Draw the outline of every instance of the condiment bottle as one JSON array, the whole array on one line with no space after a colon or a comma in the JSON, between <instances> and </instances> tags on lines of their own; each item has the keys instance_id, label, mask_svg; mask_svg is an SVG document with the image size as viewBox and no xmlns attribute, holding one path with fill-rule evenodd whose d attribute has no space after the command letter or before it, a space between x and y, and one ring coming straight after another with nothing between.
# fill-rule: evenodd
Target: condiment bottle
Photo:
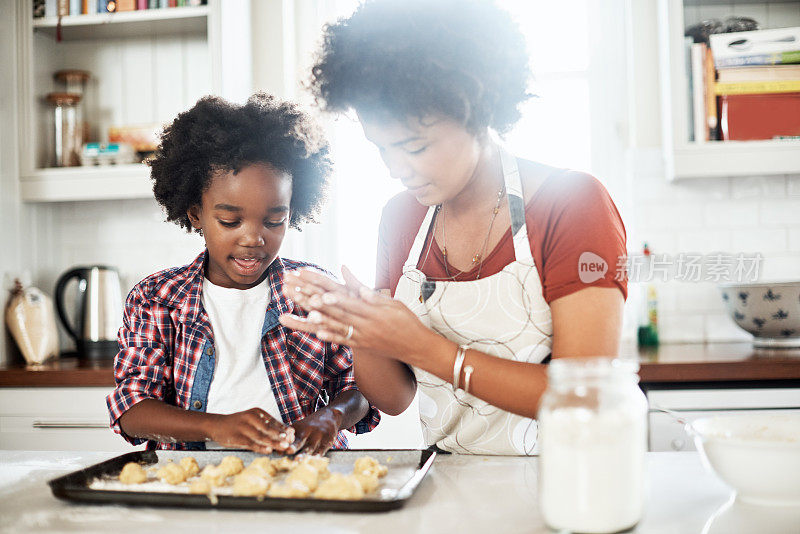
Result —
<instances>
[{"instance_id":1,"label":"condiment bottle","mask_svg":"<svg viewBox=\"0 0 800 534\"><path fill-rule=\"evenodd\" d=\"M540 511L547 526L555 530L588 533L611 533L633 528L641 518L644 505L644 465L647 446L647 401L638 384L638 363L628 360L594 357L580 358L556 358L549 364L547 389L541 400L538 417L539 425L539 497Z\"/></svg>"}]
</instances>

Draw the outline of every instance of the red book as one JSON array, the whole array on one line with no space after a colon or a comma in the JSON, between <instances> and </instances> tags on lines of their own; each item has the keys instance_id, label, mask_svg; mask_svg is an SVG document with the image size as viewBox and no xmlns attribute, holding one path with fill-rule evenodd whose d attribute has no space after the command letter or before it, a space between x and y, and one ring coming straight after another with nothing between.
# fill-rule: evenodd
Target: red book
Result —
<instances>
[{"instance_id":1,"label":"red book","mask_svg":"<svg viewBox=\"0 0 800 534\"><path fill-rule=\"evenodd\" d=\"M757 140L772 139L778 136L800 136L800 92L794 93L778 93L727 95L720 96L721 115L720 119L723 140Z\"/></svg>"},{"instance_id":2,"label":"red book","mask_svg":"<svg viewBox=\"0 0 800 534\"><path fill-rule=\"evenodd\" d=\"M147 0L137 0L137 4L136 9L139 10L144 10L148 9L148 4Z\"/></svg>"}]
</instances>

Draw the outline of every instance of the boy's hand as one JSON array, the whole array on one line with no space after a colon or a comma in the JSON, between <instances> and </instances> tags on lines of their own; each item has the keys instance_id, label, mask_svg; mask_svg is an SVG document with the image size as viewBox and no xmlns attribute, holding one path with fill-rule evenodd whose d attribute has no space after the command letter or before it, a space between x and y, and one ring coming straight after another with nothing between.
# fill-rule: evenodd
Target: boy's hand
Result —
<instances>
[{"instance_id":1,"label":"boy's hand","mask_svg":"<svg viewBox=\"0 0 800 534\"><path fill-rule=\"evenodd\" d=\"M264 454L269 454L275 451L286 451L295 439L295 430L278 421L260 408L252 408L248 410L227 415L222 415L215 421L209 434L212 440L226 447L233 447L244 448Z\"/></svg>"},{"instance_id":2,"label":"boy's hand","mask_svg":"<svg viewBox=\"0 0 800 534\"><path fill-rule=\"evenodd\" d=\"M287 453L303 452L309 454L324 454L332 447L342 423L343 413L330 407L325 407L292 424L295 434L295 441Z\"/></svg>"}]
</instances>

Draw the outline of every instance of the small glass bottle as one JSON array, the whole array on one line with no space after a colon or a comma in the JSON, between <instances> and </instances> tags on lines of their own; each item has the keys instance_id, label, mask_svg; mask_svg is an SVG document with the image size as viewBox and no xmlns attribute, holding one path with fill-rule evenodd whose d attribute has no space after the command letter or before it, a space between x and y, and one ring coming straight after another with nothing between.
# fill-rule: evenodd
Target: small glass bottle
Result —
<instances>
[{"instance_id":1,"label":"small glass bottle","mask_svg":"<svg viewBox=\"0 0 800 534\"><path fill-rule=\"evenodd\" d=\"M592 357L582 358L556 358L549 364L547 389L541 400L538 417L539 427L539 497L540 511L547 526L558 531L589 533L611 533L630 529L640 521L644 506L644 465L647 448L647 401L638 384L638 363L632 360Z\"/></svg>"},{"instance_id":2,"label":"small glass bottle","mask_svg":"<svg viewBox=\"0 0 800 534\"><path fill-rule=\"evenodd\" d=\"M78 108L81 98L79 94L55 92L47 94L46 101L53 106L54 116L54 155L53 166L58 167L76 166L80 164L80 152L82 148L83 136L82 128L79 123Z\"/></svg>"}]
</instances>

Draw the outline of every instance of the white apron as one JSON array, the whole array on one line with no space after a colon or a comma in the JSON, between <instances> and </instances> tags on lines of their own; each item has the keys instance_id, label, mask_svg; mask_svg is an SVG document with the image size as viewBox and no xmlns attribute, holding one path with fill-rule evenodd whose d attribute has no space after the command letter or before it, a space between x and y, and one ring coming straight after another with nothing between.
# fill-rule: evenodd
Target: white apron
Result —
<instances>
[{"instance_id":1,"label":"white apron","mask_svg":"<svg viewBox=\"0 0 800 534\"><path fill-rule=\"evenodd\" d=\"M430 208L417 234L394 295L414 312L426 326L456 343L498 357L539 364L550 354L552 345L552 322L550 308L544 298L540 280L531 251L527 232L521 181L515 157L499 146L511 221L515 260L497 274L473 281L429 281L416 266L423 250L436 208ZM501 410L461 390L454 392L451 383L415 367L414 372L418 383L419 405L423 436L427 444L455 453L505 455L531 455L537 452L537 421ZM476 368L474 377L485 371Z\"/></svg>"}]
</instances>

